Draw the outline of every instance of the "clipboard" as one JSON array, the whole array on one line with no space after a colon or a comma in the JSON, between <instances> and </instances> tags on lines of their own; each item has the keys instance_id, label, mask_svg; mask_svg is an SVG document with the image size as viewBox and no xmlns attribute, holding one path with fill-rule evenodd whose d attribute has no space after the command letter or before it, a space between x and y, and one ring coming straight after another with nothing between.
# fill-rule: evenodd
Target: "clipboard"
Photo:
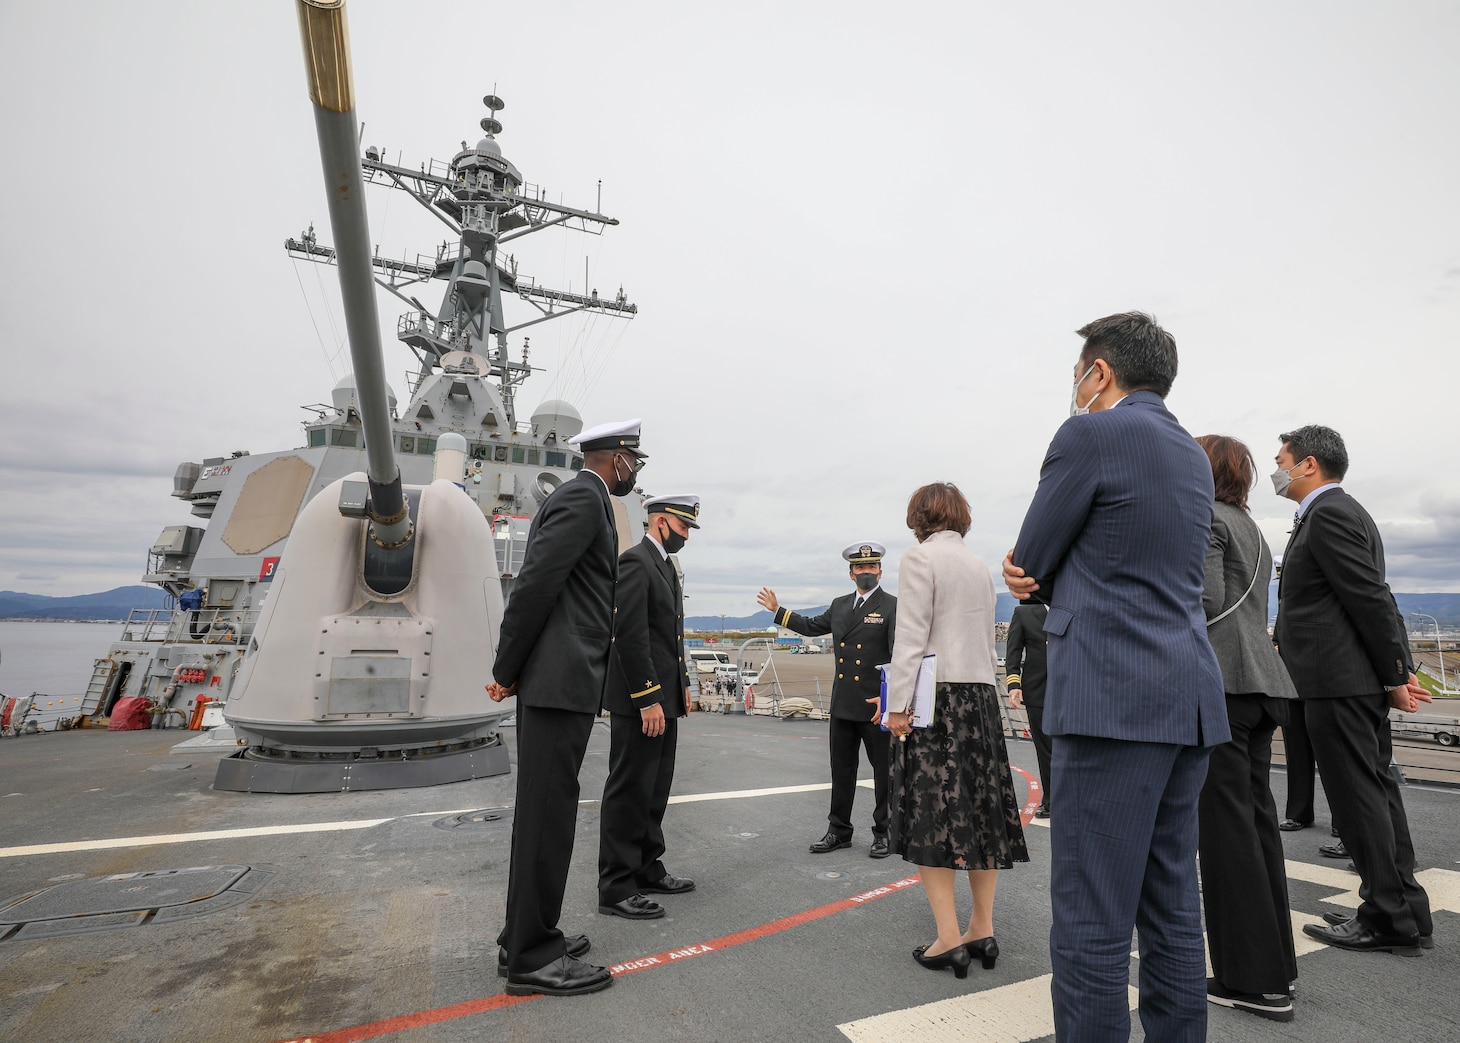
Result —
<instances>
[{"instance_id":1,"label":"clipboard","mask_svg":"<svg viewBox=\"0 0 1460 1043\"><path fill-rule=\"evenodd\" d=\"M908 709L911 715L911 727L924 729L933 725L936 708L936 654L928 654L923 657L915 680L913 698ZM879 690L881 719L879 726L882 731L890 731L886 724L888 704L888 674L891 664L885 664L878 667L881 678Z\"/></svg>"}]
</instances>

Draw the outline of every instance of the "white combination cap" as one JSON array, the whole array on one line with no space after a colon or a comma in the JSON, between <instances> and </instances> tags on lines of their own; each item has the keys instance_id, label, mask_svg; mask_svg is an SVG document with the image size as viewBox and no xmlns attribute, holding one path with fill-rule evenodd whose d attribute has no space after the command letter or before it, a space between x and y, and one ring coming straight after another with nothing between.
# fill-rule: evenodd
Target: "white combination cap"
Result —
<instances>
[{"instance_id":1,"label":"white combination cap","mask_svg":"<svg viewBox=\"0 0 1460 1043\"><path fill-rule=\"evenodd\" d=\"M665 513L684 519L692 528L699 528L697 520L700 508L700 498L692 493L657 497L644 501L643 506L647 513Z\"/></svg>"},{"instance_id":2,"label":"white combination cap","mask_svg":"<svg viewBox=\"0 0 1460 1043\"><path fill-rule=\"evenodd\" d=\"M584 452L621 449L631 452L637 457L644 458L648 455L639 450L641 420L637 418L629 420L607 422L585 430L568 440L569 444L574 445Z\"/></svg>"},{"instance_id":3,"label":"white combination cap","mask_svg":"<svg viewBox=\"0 0 1460 1043\"><path fill-rule=\"evenodd\" d=\"M843 550L842 555L850 564L879 564L886 552L886 548L883 544L873 541L867 541L849 545Z\"/></svg>"}]
</instances>

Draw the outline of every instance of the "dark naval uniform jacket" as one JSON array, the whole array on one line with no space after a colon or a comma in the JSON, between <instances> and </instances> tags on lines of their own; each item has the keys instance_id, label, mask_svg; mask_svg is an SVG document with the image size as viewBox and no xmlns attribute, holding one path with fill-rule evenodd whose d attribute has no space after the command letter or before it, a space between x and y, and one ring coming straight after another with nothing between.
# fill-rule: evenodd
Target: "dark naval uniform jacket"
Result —
<instances>
[{"instance_id":1,"label":"dark naval uniform jacket","mask_svg":"<svg viewBox=\"0 0 1460 1043\"><path fill-rule=\"evenodd\" d=\"M501 626L493 674L499 685L518 685L517 698L525 705L597 714L602 707L612 647L616 579L618 572L616 533L608 490L600 477L587 469L549 495L531 524L524 564L510 594Z\"/></svg>"},{"instance_id":2,"label":"dark naval uniform jacket","mask_svg":"<svg viewBox=\"0 0 1460 1043\"><path fill-rule=\"evenodd\" d=\"M687 714L685 695L689 682L684 656L684 628L683 601L678 574L651 537L647 537L620 557L617 598L623 611L618 614L615 642L616 660L604 704L613 713L637 716L643 710L658 703L670 719Z\"/></svg>"},{"instance_id":3,"label":"dark naval uniform jacket","mask_svg":"<svg viewBox=\"0 0 1460 1043\"><path fill-rule=\"evenodd\" d=\"M806 617L781 606L774 616L777 625L806 636L832 635L836 662L836 679L833 684L831 716L869 723L877 709L866 701L880 696L880 676L877 666L891 663L895 631L897 598L878 587L858 610L853 611L856 593L836 598L825 612L815 617Z\"/></svg>"},{"instance_id":4,"label":"dark naval uniform jacket","mask_svg":"<svg viewBox=\"0 0 1460 1043\"><path fill-rule=\"evenodd\" d=\"M1026 602L1016 606L1012 616L1006 643L1006 687L1021 689L1024 704L1037 708L1043 708L1047 674L1047 640L1044 630L1044 621L1048 613L1048 605Z\"/></svg>"}]
</instances>

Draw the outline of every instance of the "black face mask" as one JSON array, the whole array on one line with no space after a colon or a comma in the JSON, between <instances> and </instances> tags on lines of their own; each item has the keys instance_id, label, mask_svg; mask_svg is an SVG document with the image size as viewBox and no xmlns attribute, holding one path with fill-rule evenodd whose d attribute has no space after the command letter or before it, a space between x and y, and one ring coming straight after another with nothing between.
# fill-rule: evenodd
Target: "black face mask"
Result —
<instances>
[{"instance_id":1,"label":"black face mask","mask_svg":"<svg viewBox=\"0 0 1460 1043\"><path fill-rule=\"evenodd\" d=\"M626 496L633 491L636 473L632 468L626 478L619 477L620 457L614 456L614 468L615 482L610 491L616 497Z\"/></svg>"},{"instance_id":2,"label":"black face mask","mask_svg":"<svg viewBox=\"0 0 1460 1043\"><path fill-rule=\"evenodd\" d=\"M667 525L661 533L660 543L668 554L677 553L687 543L687 539Z\"/></svg>"},{"instance_id":3,"label":"black face mask","mask_svg":"<svg viewBox=\"0 0 1460 1043\"><path fill-rule=\"evenodd\" d=\"M874 573L860 573L856 574L854 582L858 590L864 593L869 592L876 588L879 582L879 577Z\"/></svg>"}]
</instances>

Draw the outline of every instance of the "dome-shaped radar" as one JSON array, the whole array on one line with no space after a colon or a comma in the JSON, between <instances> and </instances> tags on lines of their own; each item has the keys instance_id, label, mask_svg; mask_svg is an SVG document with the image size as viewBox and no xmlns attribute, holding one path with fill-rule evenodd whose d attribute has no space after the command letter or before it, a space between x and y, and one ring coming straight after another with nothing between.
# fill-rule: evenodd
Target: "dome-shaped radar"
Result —
<instances>
[{"instance_id":1,"label":"dome-shaped radar","mask_svg":"<svg viewBox=\"0 0 1460 1043\"><path fill-rule=\"evenodd\" d=\"M583 420L575 407L566 401L554 399L542 402L533 412L531 422L538 436L545 439L549 432L555 433L557 441L561 443L583 431Z\"/></svg>"},{"instance_id":2,"label":"dome-shaped radar","mask_svg":"<svg viewBox=\"0 0 1460 1043\"><path fill-rule=\"evenodd\" d=\"M475 151L479 153L486 153L500 157L502 153L500 145L491 137L483 137L475 144Z\"/></svg>"},{"instance_id":3,"label":"dome-shaped radar","mask_svg":"<svg viewBox=\"0 0 1460 1043\"><path fill-rule=\"evenodd\" d=\"M352 372L344 375L335 385L331 394L332 404L337 411L344 412L350 409L358 410L355 381ZM393 390L387 384L387 397L390 410L394 412L397 405L397 399Z\"/></svg>"}]
</instances>

